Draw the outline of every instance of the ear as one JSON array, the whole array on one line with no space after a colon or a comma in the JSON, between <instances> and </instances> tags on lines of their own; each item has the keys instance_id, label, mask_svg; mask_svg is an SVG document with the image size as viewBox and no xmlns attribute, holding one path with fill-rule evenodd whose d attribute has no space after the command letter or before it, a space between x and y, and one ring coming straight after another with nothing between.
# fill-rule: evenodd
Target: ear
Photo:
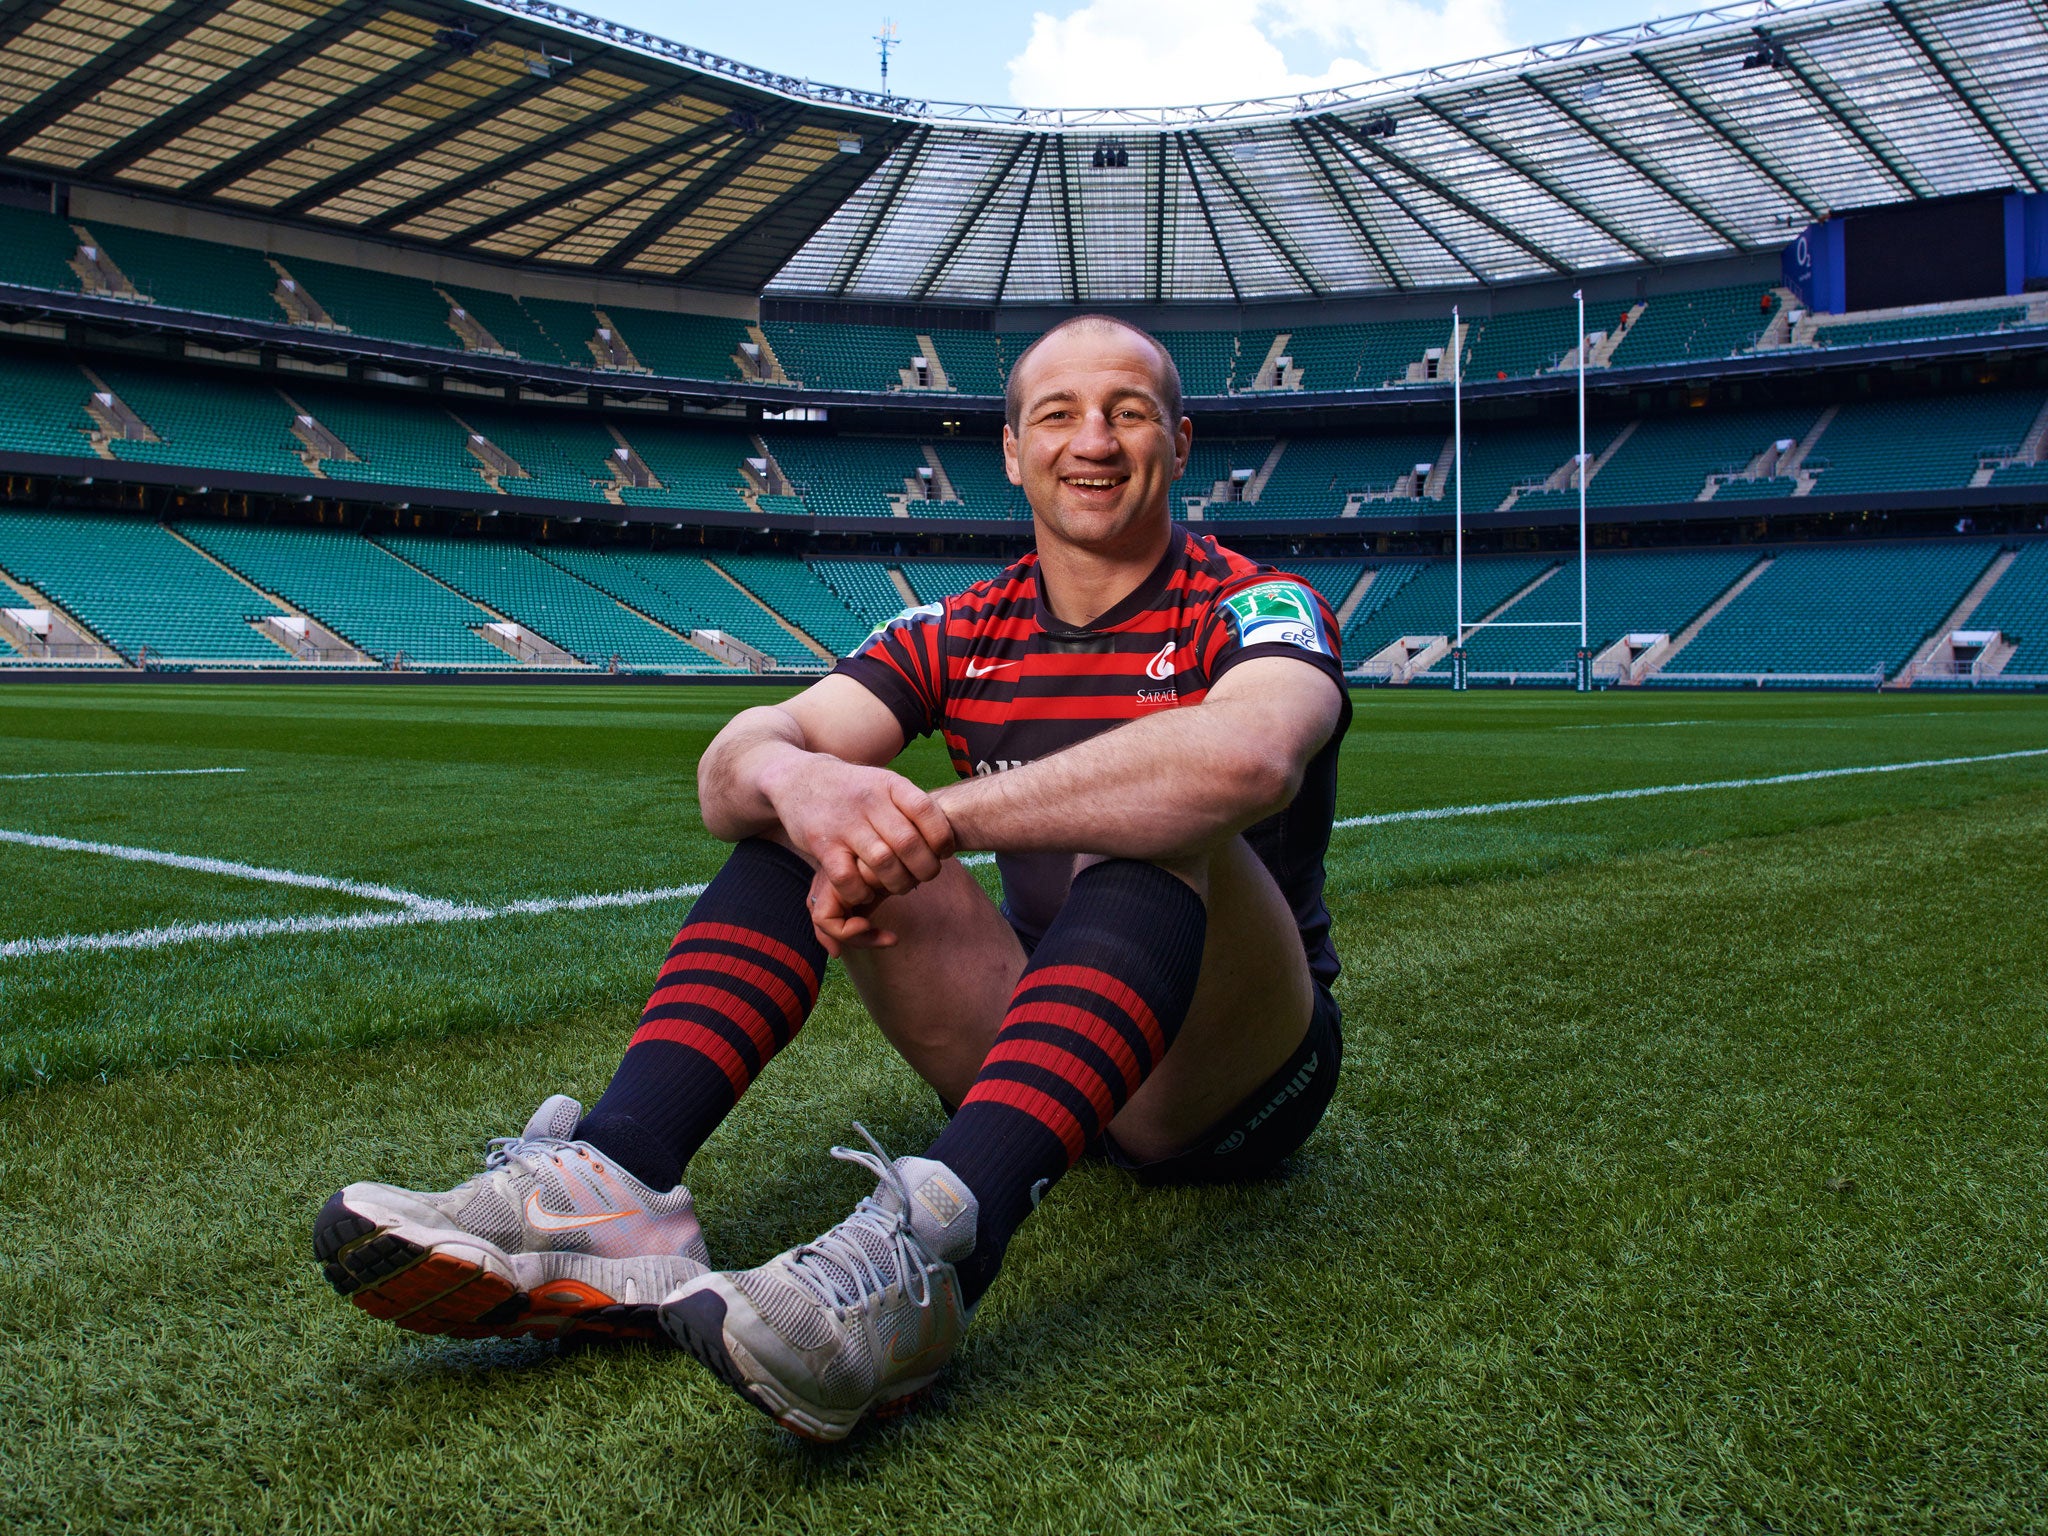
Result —
<instances>
[{"instance_id":1,"label":"ear","mask_svg":"<svg viewBox=\"0 0 2048 1536\"><path fill-rule=\"evenodd\" d=\"M1009 483L1019 486L1023 484L1019 455L1020 445L1017 436L1006 422L1002 434L1002 444L1005 471Z\"/></svg>"},{"instance_id":2,"label":"ear","mask_svg":"<svg viewBox=\"0 0 2048 1536\"><path fill-rule=\"evenodd\" d=\"M1180 420L1174 434L1175 454L1174 480L1180 478L1185 469L1191 450L1193 435L1192 420L1184 415Z\"/></svg>"}]
</instances>

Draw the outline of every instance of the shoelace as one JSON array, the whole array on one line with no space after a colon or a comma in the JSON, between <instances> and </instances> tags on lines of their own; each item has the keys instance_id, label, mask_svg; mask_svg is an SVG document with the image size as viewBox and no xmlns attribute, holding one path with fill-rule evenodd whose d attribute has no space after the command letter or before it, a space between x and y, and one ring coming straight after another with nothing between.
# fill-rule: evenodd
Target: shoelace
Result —
<instances>
[{"instance_id":1,"label":"shoelace","mask_svg":"<svg viewBox=\"0 0 2048 1536\"><path fill-rule=\"evenodd\" d=\"M873 1152L840 1146L831 1148L833 1157L866 1168L895 1189L901 1209L891 1212L871 1196L863 1199L851 1215L819 1238L796 1249L787 1264L788 1276L827 1306L843 1313L886 1291L900 1275L907 1296L922 1309L932 1303L931 1275L943 1267L910 1227L908 1186L879 1142L857 1121L854 1128L867 1140ZM870 1250L854 1235L862 1230L874 1234L885 1242L896 1274L885 1274Z\"/></svg>"},{"instance_id":2,"label":"shoelace","mask_svg":"<svg viewBox=\"0 0 2048 1536\"><path fill-rule=\"evenodd\" d=\"M558 1162L574 1144L566 1138L503 1136L492 1138L487 1142L486 1172L510 1165L532 1176L538 1177L537 1159Z\"/></svg>"}]
</instances>

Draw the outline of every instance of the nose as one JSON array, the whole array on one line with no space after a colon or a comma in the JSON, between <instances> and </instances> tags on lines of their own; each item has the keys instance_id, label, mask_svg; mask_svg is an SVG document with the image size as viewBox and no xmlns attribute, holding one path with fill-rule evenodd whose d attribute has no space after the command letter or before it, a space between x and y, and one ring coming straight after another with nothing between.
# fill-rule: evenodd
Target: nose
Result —
<instances>
[{"instance_id":1,"label":"nose","mask_svg":"<svg viewBox=\"0 0 2048 1536\"><path fill-rule=\"evenodd\" d=\"M1092 409L1085 413L1078 429L1067 445L1069 451L1079 456L1098 459L1112 457L1120 450L1120 444L1103 411Z\"/></svg>"}]
</instances>

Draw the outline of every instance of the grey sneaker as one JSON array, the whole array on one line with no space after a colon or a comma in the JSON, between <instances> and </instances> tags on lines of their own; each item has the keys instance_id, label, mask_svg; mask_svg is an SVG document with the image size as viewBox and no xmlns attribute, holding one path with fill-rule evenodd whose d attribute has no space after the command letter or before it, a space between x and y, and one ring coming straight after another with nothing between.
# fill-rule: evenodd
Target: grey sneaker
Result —
<instances>
[{"instance_id":1,"label":"grey sneaker","mask_svg":"<svg viewBox=\"0 0 2048 1536\"><path fill-rule=\"evenodd\" d=\"M707 1253L688 1189L654 1192L587 1143L570 1139L583 1111L573 1098L556 1094L539 1107L520 1136L493 1138L483 1172L445 1192L421 1192L369 1181L351 1184L328 1199L315 1223L314 1251L334 1289L368 1313L414 1331L467 1338L514 1337L661 1338L654 1309L662 1298L709 1268Z\"/></svg>"},{"instance_id":2,"label":"grey sneaker","mask_svg":"<svg viewBox=\"0 0 2048 1536\"><path fill-rule=\"evenodd\" d=\"M967 1329L973 1310L963 1303L954 1264L974 1249L978 1209L973 1193L943 1162L909 1156L892 1161L862 1126L873 1153L835 1146L832 1155L875 1172L879 1186L848 1218L818 1238L749 1271L708 1273L682 1285L659 1309L663 1328L746 1400L795 1433L820 1441L842 1440L865 1414L899 1407L938 1376Z\"/></svg>"}]
</instances>

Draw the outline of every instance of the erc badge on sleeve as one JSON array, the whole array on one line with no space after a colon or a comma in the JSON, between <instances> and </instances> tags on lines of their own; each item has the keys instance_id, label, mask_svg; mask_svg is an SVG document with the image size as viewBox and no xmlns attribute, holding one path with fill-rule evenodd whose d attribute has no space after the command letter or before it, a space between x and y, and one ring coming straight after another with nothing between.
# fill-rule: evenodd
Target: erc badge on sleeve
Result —
<instances>
[{"instance_id":1,"label":"erc badge on sleeve","mask_svg":"<svg viewBox=\"0 0 2048 1536\"><path fill-rule=\"evenodd\" d=\"M1234 619L1241 647L1279 643L1329 656L1332 652L1318 619L1315 599L1299 582L1289 579L1272 579L1252 584L1222 599Z\"/></svg>"},{"instance_id":2,"label":"erc badge on sleeve","mask_svg":"<svg viewBox=\"0 0 2048 1536\"><path fill-rule=\"evenodd\" d=\"M944 612L942 603L932 603L903 610L892 618L876 624L854 654L864 654L882 637L899 627L912 625L924 621L941 622Z\"/></svg>"}]
</instances>

